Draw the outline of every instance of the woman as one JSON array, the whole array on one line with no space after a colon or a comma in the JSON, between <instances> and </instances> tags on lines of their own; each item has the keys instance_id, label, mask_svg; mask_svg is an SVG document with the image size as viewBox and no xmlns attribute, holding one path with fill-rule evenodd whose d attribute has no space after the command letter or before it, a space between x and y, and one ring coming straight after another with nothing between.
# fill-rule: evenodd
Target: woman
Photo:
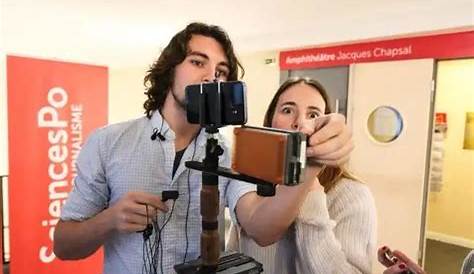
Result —
<instances>
[{"instance_id":1,"label":"woman","mask_svg":"<svg viewBox=\"0 0 474 274\"><path fill-rule=\"evenodd\" d=\"M375 255L376 233L376 216L373 198L367 186L359 181L351 175L341 166L329 166L314 174L317 163L309 163L305 176L313 173L312 187L300 209L299 214L282 239L275 244L265 247L260 247L241 229L235 226L228 243L228 250L237 250L254 258L262 264L266 273L371 273L372 259ZM314 80L303 78L292 78L282 84L272 100L265 115L264 126L290 130L298 130L308 135L312 134L327 114L331 112L327 93L321 84Z\"/></svg>"}]
</instances>

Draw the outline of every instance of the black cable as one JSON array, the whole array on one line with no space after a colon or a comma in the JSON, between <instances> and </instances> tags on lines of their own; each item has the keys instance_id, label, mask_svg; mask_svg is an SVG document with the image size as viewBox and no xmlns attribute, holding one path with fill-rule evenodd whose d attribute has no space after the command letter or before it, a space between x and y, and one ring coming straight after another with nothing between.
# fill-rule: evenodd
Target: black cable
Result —
<instances>
[{"instance_id":1,"label":"black cable","mask_svg":"<svg viewBox=\"0 0 474 274\"><path fill-rule=\"evenodd\" d=\"M142 274L147 273L148 273L147 268L147 262L145 254L147 253L146 247L146 243L144 240L143 244L142 249L143 256L142 254L143 263L142 270Z\"/></svg>"},{"instance_id":2,"label":"black cable","mask_svg":"<svg viewBox=\"0 0 474 274\"><path fill-rule=\"evenodd\" d=\"M144 263L142 270L142 273L147 273L156 274L157 272L158 255L160 259L160 269L163 274L163 251L162 232L164 232L164 228L171 219L174 209L176 200L174 200L169 216L165 220L162 227L160 228L157 222L158 218L153 223L153 228L151 231L155 230L158 233L155 233L155 238L152 243L150 240L151 233L146 238L144 233L143 259ZM189 214L191 200L190 175L191 170L188 168L188 176L187 180L188 192L188 201L186 213L185 228L186 243L185 254L183 264L186 260L189 246L188 229L187 230ZM196 153L197 141L198 133L194 139L194 146L191 161L193 161ZM160 132L163 125L163 120L160 128ZM147 212L147 221L148 219L148 210Z\"/></svg>"},{"instance_id":3,"label":"black cable","mask_svg":"<svg viewBox=\"0 0 474 274\"><path fill-rule=\"evenodd\" d=\"M148 242L149 250L151 250L150 255L149 261L150 267L150 271L152 274L156 274L157 273L155 260L154 259L156 251L155 244L155 240L153 242L151 241ZM155 239L156 239L156 233L155 235ZM153 272L152 270L153 267Z\"/></svg>"},{"instance_id":4,"label":"black cable","mask_svg":"<svg viewBox=\"0 0 474 274\"><path fill-rule=\"evenodd\" d=\"M165 227L170 220L172 216L174 209L176 201L177 200L173 200L172 208L168 217L163 224L162 228L158 230L158 249L160 250L159 254L160 258L160 269L162 274L163 274L163 263L162 265L163 259L163 244L161 241L161 233L165 231L163 231Z\"/></svg>"},{"instance_id":5,"label":"black cable","mask_svg":"<svg viewBox=\"0 0 474 274\"><path fill-rule=\"evenodd\" d=\"M158 134L157 134L161 141L164 141L165 139L166 138L162 135L161 131L162 132L163 125L164 121L164 118L162 114L162 119L160 127Z\"/></svg>"},{"instance_id":6,"label":"black cable","mask_svg":"<svg viewBox=\"0 0 474 274\"><path fill-rule=\"evenodd\" d=\"M148 207L149 206L145 205L146 209L147 226L146 227L144 231L143 229L143 246L142 250L143 254L143 262L142 273L149 274L153 274L152 269L152 264L151 266L154 250L151 245L150 236L152 236L153 230L153 225L148 223L149 218Z\"/></svg>"},{"instance_id":7,"label":"black cable","mask_svg":"<svg viewBox=\"0 0 474 274\"><path fill-rule=\"evenodd\" d=\"M163 273L163 268L162 264L163 254L162 233L167 224L171 219L173 214L176 201L173 200L172 208L169 215L165 219L162 227L160 228L157 221L153 222L153 229L158 232L155 234L155 238L152 244L149 236L152 236L149 234L144 234L147 232L144 232L143 257L143 262L144 264L142 268L142 273L149 274L157 274L157 264L158 260L157 257L160 256L160 265L161 273ZM148 210L147 212L147 220L148 218Z\"/></svg>"},{"instance_id":8,"label":"black cable","mask_svg":"<svg viewBox=\"0 0 474 274\"><path fill-rule=\"evenodd\" d=\"M185 254L183 260L183 265L186 261L186 259L188 251L189 244L188 237L188 229L187 229L189 213L191 199L190 182L190 175L191 169L188 168L188 176L187 180L188 192L188 201L186 213L185 226L185 233L186 241ZM200 134L198 133L194 140L194 147L191 161L193 161L195 156L197 141L197 136Z\"/></svg>"},{"instance_id":9,"label":"black cable","mask_svg":"<svg viewBox=\"0 0 474 274\"><path fill-rule=\"evenodd\" d=\"M148 262L149 266L150 273L155 274L156 272L156 267L153 263L153 258L155 250L152 246L152 245L151 241L148 241L148 247L150 252L147 255ZM152 267L155 270L153 271L152 272Z\"/></svg>"}]
</instances>

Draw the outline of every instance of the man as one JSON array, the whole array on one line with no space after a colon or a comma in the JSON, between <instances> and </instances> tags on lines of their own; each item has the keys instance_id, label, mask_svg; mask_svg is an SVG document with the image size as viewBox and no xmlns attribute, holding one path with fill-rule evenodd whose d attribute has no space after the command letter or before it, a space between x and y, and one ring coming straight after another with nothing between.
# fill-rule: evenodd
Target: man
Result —
<instances>
[{"instance_id":1,"label":"man","mask_svg":"<svg viewBox=\"0 0 474 274\"><path fill-rule=\"evenodd\" d=\"M162 249L160 261L151 260L166 273L172 273L175 265L198 257L201 226L199 206L199 194L201 187L200 172L185 169L184 162L191 159L198 160L204 158L206 137L200 126L187 123L184 105L184 88L188 85L217 80L236 80L240 65L234 53L231 41L223 30L216 27L194 22L173 37L145 78L145 83L150 85L146 93L149 99L144 104L146 117L101 128L91 135L82 149L77 163L78 171L75 186L62 210L61 220L55 230L54 252L60 259L78 259L88 257L104 244L105 250L104 273L141 273L147 257L143 235L135 232L144 230L149 222L158 221ZM294 219L310 185L305 183L294 187L279 187L276 195L280 197L277 203L273 198L263 198L258 196L253 185L221 178L219 184L221 207L228 206L234 222L238 222L247 233L260 245L268 245L278 240ZM328 164L346 160L352 148L351 135L346 127L342 115L332 115L325 126L311 137L307 155ZM175 201L161 202L161 194L163 190L177 190L181 196ZM220 166L230 166L229 148L224 145L224 154L221 158ZM164 228L165 219L170 219Z\"/></svg>"}]
</instances>

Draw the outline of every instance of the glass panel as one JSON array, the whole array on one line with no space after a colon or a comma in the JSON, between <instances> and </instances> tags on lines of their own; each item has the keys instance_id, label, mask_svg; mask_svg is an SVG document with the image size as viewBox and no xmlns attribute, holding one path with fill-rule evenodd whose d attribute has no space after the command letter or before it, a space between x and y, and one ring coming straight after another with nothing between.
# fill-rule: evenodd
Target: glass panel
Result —
<instances>
[{"instance_id":1,"label":"glass panel","mask_svg":"<svg viewBox=\"0 0 474 274\"><path fill-rule=\"evenodd\" d=\"M395 108L388 106L380 106L375 109L370 115L367 122L368 130L370 134L376 141L384 143L389 143L393 141L398 138L402 131L403 127L403 122L402 118L400 114Z\"/></svg>"}]
</instances>

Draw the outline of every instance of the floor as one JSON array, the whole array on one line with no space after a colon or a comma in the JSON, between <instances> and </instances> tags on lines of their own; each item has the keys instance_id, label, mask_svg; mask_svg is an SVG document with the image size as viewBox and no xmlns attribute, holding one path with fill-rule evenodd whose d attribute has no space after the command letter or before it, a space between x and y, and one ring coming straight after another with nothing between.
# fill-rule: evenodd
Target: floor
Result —
<instances>
[{"instance_id":1,"label":"floor","mask_svg":"<svg viewBox=\"0 0 474 274\"><path fill-rule=\"evenodd\" d=\"M459 274L462 266L462 263L464 259L470 251L470 249L463 247L449 244L438 241L427 239L426 245L425 270L428 274Z\"/></svg>"},{"instance_id":2,"label":"floor","mask_svg":"<svg viewBox=\"0 0 474 274\"><path fill-rule=\"evenodd\" d=\"M427 239L426 248L425 271L429 274L459 274L464 259L470 251L470 249L437 241L433 240ZM9 265L4 263L3 268L4 274L9 274Z\"/></svg>"}]
</instances>

